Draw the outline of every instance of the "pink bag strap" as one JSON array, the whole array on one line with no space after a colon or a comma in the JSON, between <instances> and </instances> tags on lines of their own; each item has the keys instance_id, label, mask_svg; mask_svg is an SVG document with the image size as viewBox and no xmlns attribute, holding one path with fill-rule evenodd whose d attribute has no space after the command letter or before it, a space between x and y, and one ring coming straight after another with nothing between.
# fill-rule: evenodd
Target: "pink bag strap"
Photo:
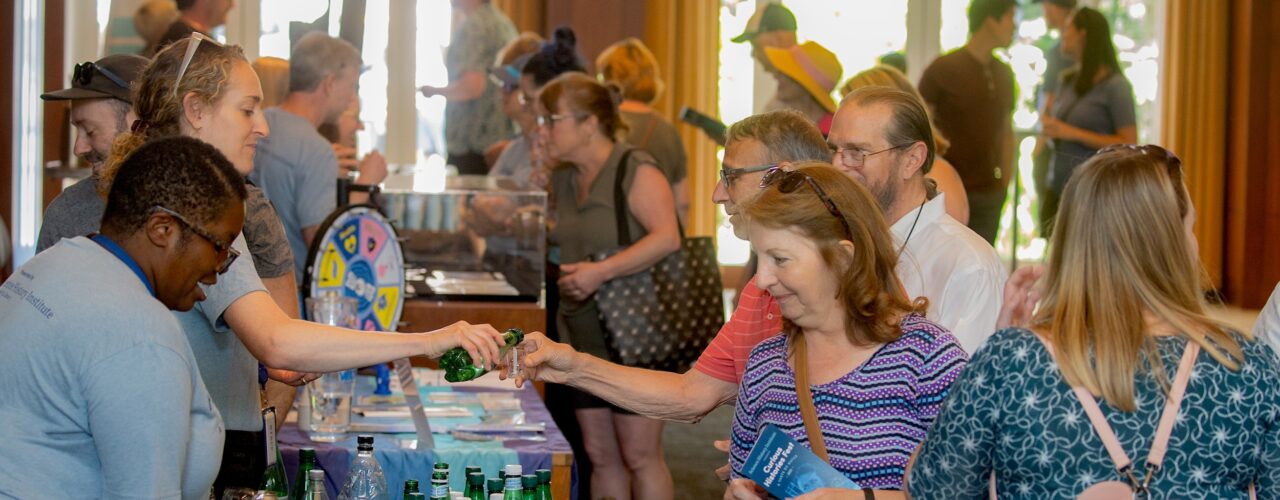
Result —
<instances>
[{"instance_id":1,"label":"pink bag strap","mask_svg":"<svg viewBox=\"0 0 1280 500\"><path fill-rule=\"evenodd\" d=\"M1106 420L1093 395L1085 388L1076 386L1072 388L1112 459L1118 472L1127 478L1134 488L1145 490L1153 472L1161 467L1181 403L1196 359L1201 347L1194 342L1188 340L1183 352L1175 378L1161 416L1147 461L1147 473L1140 485L1132 471L1132 461L1127 455L1111 427ZM1051 356L1056 361L1056 354L1052 345L1045 339L1037 335Z\"/></svg>"}]
</instances>

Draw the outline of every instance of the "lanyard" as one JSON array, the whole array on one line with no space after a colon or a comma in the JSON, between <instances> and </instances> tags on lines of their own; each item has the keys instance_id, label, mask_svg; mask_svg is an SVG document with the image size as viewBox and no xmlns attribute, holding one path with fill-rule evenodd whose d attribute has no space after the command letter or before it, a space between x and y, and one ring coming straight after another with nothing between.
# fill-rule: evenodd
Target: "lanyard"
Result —
<instances>
[{"instance_id":1,"label":"lanyard","mask_svg":"<svg viewBox=\"0 0 1280 500\"><path fill-rule=\"evenodd\" d=\"M89 238L97 243L116 257L126 265L139 279L146 287L153 299L156 295L153 287L137 262L116 243L104 235L100 234L93 234Z\"/></svg>"}]
</instances>

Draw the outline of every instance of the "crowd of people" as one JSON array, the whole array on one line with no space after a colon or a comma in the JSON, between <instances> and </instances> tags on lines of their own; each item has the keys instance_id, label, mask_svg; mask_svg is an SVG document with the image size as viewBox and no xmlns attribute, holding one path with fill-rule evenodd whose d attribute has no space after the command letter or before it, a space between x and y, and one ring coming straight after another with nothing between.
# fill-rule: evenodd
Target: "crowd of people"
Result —
<instances>
[{"instance_id":1,"label":"crowd of people","mask_svg":"<svg viewBox=\"0 0 1280 500\"><path fill-rule=\"evenodd\" d=\"M579 479L590 498L673 499L675 490L662 450L663 421L696 422L720 405L734 404L733 427L724 430L726 499L768 498L768 493L743 472L749 454L767 428L778 428L856 484L860 491L814 490L803 498L1071 498L1108 488L1152 498L1280 498L1280 360L1270 345L1280 332L1280 303L1269 306L1254 332L1233 331L1207 317L1191 205L1179 157L1156 145L1137 145L1133 98L1102 13L1071 0L1043 0L1048 25L1061 31L1060 55L1042 89L1037 174L1043 183L1042 231L1050 238L1047 262L1007 274L992 246L1013 168L1013 73L992 52L1012 43L1019 6L1015 0L972 0L967 44L928 65L918 87L888 64L860 71L836 91L843 69L828 48L796 38L796 17L778 3L762 7L738 38L779 83L767 110L728 126L720 178L710 199L723 207L735 235L752 243L753 264L731 316L690 371L674 373L612 363L594 292L610 280L650 268L680 247L689 201L690 164L674 125L650 107L664 87L655 56L636 38L621 40L600 53L589 76L572 28L560 27L547 39L517 30L486 0L454 0L459 17L446 58L450 83L419 92L446 98L448 160L463 173L497 176L548 195L548 333L528 333L530 349L515 384L533 380L566 386L590 476ZM228 487L257 487L264 469L262 403L288 409L299 387L324 373L464 348L476 359L496 360L503 336L489 325L460 322L419 336L362 332L301 321L297 288L320 223L337 208L336 179L378 185L388 173L380 153L357 157L359 50L340 38L312 32L295 41L289 59L246 60L241 48L216 42L208 31L224 21L229 2L183 0L171 16L145 4L148 16L172 21L143 56L115 55L76 65L71 86L41 97L70 103L76 153L93 171L48 205L36 255L0 287L0 443L0 496L208 498ZM616 247L622 233L634 242L603 260L591 257Z\"/></svg>"}]
</instances>

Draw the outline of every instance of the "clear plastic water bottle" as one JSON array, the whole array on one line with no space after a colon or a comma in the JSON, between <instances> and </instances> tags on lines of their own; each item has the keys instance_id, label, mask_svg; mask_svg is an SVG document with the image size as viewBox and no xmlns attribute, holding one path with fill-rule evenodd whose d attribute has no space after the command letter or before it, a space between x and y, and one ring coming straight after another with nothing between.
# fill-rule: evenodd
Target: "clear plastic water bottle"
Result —
<instances>
[{"instance_id":1,"label":"clear plastic water bottle","mask_svg":"<svg viewBox=\"0 0 1280 500\"><path fill-rule=\"evenodd\" d=\"M345 479L338 500L390 500L385 477L382 468L373 454L373 436L362 435L357 438L358 445L356 457L351 464L349 473Z\"/></svg>"}]
</instances>

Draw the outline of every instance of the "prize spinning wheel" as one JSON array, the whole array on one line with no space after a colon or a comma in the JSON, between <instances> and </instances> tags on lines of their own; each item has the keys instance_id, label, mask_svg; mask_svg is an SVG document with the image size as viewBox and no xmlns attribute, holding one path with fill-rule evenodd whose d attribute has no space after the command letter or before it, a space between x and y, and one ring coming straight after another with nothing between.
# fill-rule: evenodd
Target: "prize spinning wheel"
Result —
<instances>
[{"instance_id":1,"label":"prize spinning wheel","mask_svg":"<svg viewBox=\"0 0 1280 500\"><path fill-rule=\"evenodd\" d=\"M358 300L357 329L371 331L396 331L403 310L405 278L403 253L394 227L374 206L361 204L342 207L329 216L321 225L308 253L304 290L307 297L315 297L331 292Z\"/></svg>"}]
</instances>

